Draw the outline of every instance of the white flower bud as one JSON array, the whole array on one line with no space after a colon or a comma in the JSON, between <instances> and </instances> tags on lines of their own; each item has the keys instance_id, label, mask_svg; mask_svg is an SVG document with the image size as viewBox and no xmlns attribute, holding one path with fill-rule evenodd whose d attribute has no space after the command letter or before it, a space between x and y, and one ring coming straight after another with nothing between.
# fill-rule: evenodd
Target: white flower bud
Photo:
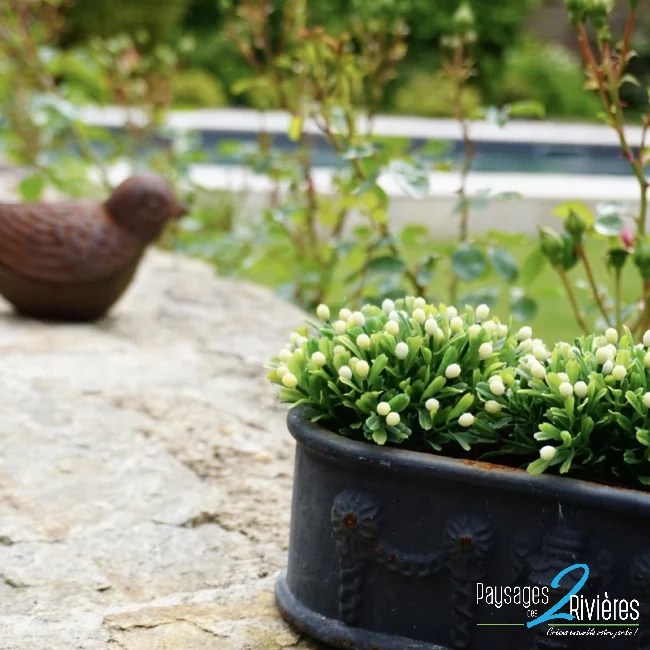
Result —
<instances>
[{"instance_id":1,"label":"white flower bud","mask_svg":"<svg viewBox=\"0 0 650 650\"><path fill-rule=\"evenodd\" d=\"M425 322L426 318L426 314L423 309L419 308L418 308L413 311L413 318L417 323L422 324Z\"/></svg>"},{"instance_id":2,"label":"white flower bud","mask_svg":"<svg viewBox=\"0 0 650 650\"><path fill-rule=\"evenodd\" d=\"M389 320L397 322L399 322L400 318L399 313L396 311L391 311L389 315Z\"/></svg>"},{"instance_id":3,"label":"white flower bud","mask_svg":"<svg viewBox=\"0 0 650 650\"><path fill-rule=\"evenodd\" d=\"M459 417L458 422L460 426L465 427L471 427L474 422L474 415L470 413L464 413Z\"/></svg>"},{"instance_id":4,"label":"white flower bud","mask_svg":"<svg viewBox=\"0 0 650 650\"><path fill-rule=\"evenodd\" d=\"M333 350L334 355L340 355L345 353L346 352L346 348L344 346L340 345L336 345Z\"/></svg>"},{"instance_id":5,"label":"white flower bud","mask_svg":"<svg viewBox=\"0 0 650 650\"><path fill-rule=\"evenodd\" d=\"M605 335L606 340L611 344L616 344L618 341L618 333L616 329L610 327L606 330Z\"/></svg>"},{"instance_id":6,"label":"white flower bud","mask_svg":"<svg viewBox=\"0 0 650 650\"><path fill-rule=\"evenodd\" d=\"M392 300L388 299L385 299L382 304L382 310L387 314L391 313L395 308L395 304Z\"/></svg>"},{"instance_id":7,"label":"white flower bud","mask_svg":"<svg viewBox=\"0 0 650 650\"><path fill-rule=\"evenodd\" d=\"M546 361L549 355L547 349L541 345L537 345L532 350L533 354L538 361Z\"/></svg>"},{"instance_id":8,"label":"white flower bud","mask_svg":"<svg viewBox=\"0 0 650 650\"><path fill-rule=\"evenodd\" d=\"M418 297L414 299L413 305L414 309L424 309L426 306L426 301L423 297Z\"/></svg>"},{"instance_id":9,"label":"white flower bud","mask_svg":"<svg viewBox=\"0 0 650 650\"><path fill-rule=\"evenodd\" d=\"M456 308L452 306L448 307L447 306L446 313L448 319L452 319L455 318L458 314L458 312Z\"/></svg>"},{"instance_id":10,"label":"white flower bud","mask_svg":"<svg viewBox=\"0 0 650 650\"><path fill-rule=\"evenodd\" d=\"M367 378L369 373L370 369L369 363L364 360L359 360L356 364L355 371L360 378L363 379Z\"/></svg>"},{"instance_id":11,"label":"white flower bud","mask_svg":"<svg viewBox=\"0 0 650 650\"><path fill-rule=\"evenodd\" d=\"M298 341L298 340L302 338L301 334L297 332L292 332L290 336L290 340L292 344L296 345Z\"/></svg>"},{"instance_id":12,"label":"white flower bud","mask_svg":"<svg viewBox=\"0 0 650 650\"><path fill-rule=\"evenodd\" d=\"M355 325L362 327L365 325L365 317L362 312L358 311L355 311L352 315L352 320Z\"/></svg>"},{"instance_id":13,"label":"white flower bud","mask_svg":"<svg viewBox=\"0 0 650 650\"><path fill-rule=\"evenodd\" d=\"M347 323L342 320L338 320L333 323L334 330L337 335L344 335L347 330Z\"/></svg>"},{"instance_id":14,"label":"white flower bud","mask_svg":"<svg viewBox=\"0 0 650 650\"><path fill-rule=\"evenodd\" d=\"M455 333L459 333L463 328L463 321L461 317L455 316L450 321L450 327L451 331Z\"/></svg>"},{"instance_id":15,"label":"white flower bud","mask_svg":"<svg viewBox=\"0 0 650 650\"><path fill-rule=\"evenodd\" d=\"M572 384L568 382L562 382L559 387L559 391L561 396L565 398L572 397L574 390Z\"/></svg>"},{"instance_id":16,"label":"white flower bud","mask_svg":"<svg viewBox=\"0 0 650 650\"><path fill-rule=\"evenodd\" d=\"M472 324L468 329L468 332L469 336L473 339L477 337L481 333L482 329L481 325L476 324Z\"/></svg>"},{"instance_id":17,"label":"white flower bud","mask_svg":"<svg viewBox=\"0 0 650 650\"><path fill-rule=\"evenodd\" d=\"M530 368L531 373L535 378L540 379L544 379L546 376L546 370L543 365L538 362L534 362Z\"/></svg>"},{"instance_id":18,"label":"white flower bud","mask_svg":"<svg viewBox=\"0 0 650 650\"><path fill-rule=\"evenodd\" d=\"M479 349L479 356L481 360L485 360L491 356L493 352L493 347L491 343L487 342L481 345Z\"/></svg>"},{"instance_id":19,"label":"white flower bud","mask_svg":"<svg viewBox=\"0 0 650 650\"><path fill-rule=\"evenodd\" d=\"M481 304L475 309L476 317L482 321L488 319L490 312L489 306L485 304Z\"/></svg>"},{"instance_id":20,"label":"white flower bud","mask_svg":"<svg viewBox=\"0 0 650 650\"><path fill-rule=\"evenodd\" d=\"M583 381L578 381L574 386L574 394L580 398L584 398L587 394L588 390L588 385Z\"/></svg>"},{"instance_id":21,"label":"white flower bud","mask_svg":"<svg viewBox=\"0 0 650 650\"><path fill-rule=\"evenodd\" d=\"M289 350L285 348L279 352L278 356L280 360L286 363L287 362L291 359L293 358L293 353Z\"/></svg>"},{"instance_id":22,"label":"white flower bud","mask_svg":"<svg viewBox=\"0 0 650 650\"><path fill-rule=\"evenodd\" d=\"M357 357L351 357L348 363L349 366L354 370L359 360Z\"/></svg>"},{"instance_id":23,"label":"white flower bud","mask_svg":"<svg viewBox=\"0 0 650 650\"><path fill-rule=\"evenodd\" d=\"M297 347L298 346L301 346L307 343L308 339L305 337L299 336L296 342Z\"/></svg>"},{"instance_id":24,"label":"white flower bud","mask_svg":"<svg viewBox=\"0 0 650 650\"><path fill-rule=\"evenodd\" d=\"M340 368L339 369L338 373L339 377L343 379L350 380L352 377L352 369L347 365L345 365Z\"/></svg>"},{"instance_id":25,"label":"white flower bud","mask_svg":"<svg viewBox=\"0 0 650 650\"><path fill-rule=\"evenodd\" d=\"M505 385L501 379L490 382L489 385L490 391L497 396L501 396L505 394L506 390Z\"/></svg>"},{"instance_id":26,"label":"white flower bud","mask_svg":"<svg viewBox=\"0 0 650 650\"><path fill-rule=\"evenodd\" d=\"M612 360L607 360L604 365L603 363L602 374L606 376L611 374L614 368L614 364Z\"/></svg>"},{"instance_id":27,"label":"white flower bud","mask_svg":"<svg viewBox=\"0 0 650 650\"><path fill-rule=\"evenodd\" d=\"M287 366L283 365L279 365L276 369L276 376L281 379L285 374L289 373L289 370Z\"/></svg>"},{"instance_id":28,"label":"white flower bud","mask_svg":"<svg viewBox=\"0 0 650 650\"><path fill-rule=\"evenodd\" d=\"M493 414L499 413L502 409L502 405L498 402L494 400L488 400L485 404L485 409L488 413Z\"/></svg>"},{"instance_id":29,"label":"white flower bud","mask_svg":"<svg viewBox=\"0 0 650 650\"><path fill-rule=\"evenodd\" d=\"M389 403L384 401L378 404L377 409L377 413L382 416L386 416L387 415L391 412L391 408Z\"/></svg>"},{"instance_id":30,"label":"white flower bud","mask_svg":"<svg viewBox=\"0 0 650 650\"><path fill-rule=\"evenodd\" d=\"M497 328L497 334L500 338L504 338L507 336L508 332L508 326L504 324L499 324Z\"/></svg>"},{"instance_id":31,"label":"white flower bud","mask_svg":"<svg viewBox=\"0 0 650 650\"><path fill-rule=\"evenodd\" d=\"M650 392L646 392L643 397L643 404L648 408L650 408Z\"/></svg>"},{"instance_id":32,"label":"white flower bud","mask_svg":"<svg viewBox=\"0 0 650 650\"><path fill-rule=\"evenodd\" d=\"M311 360L314 365L318 367L322 367L326 365L327 361L325 356L322 352L318 351L312 354Z\"/></svg>"},{"instance_id":33,"label":"white flower bud","mask_svg":"<svg viewBox=\"0 0 650 650\"><path fill-rule=\"evenodd\" d=\"M518 349L521 351L529 351L533 349L534 347L533 340L531 339L525 339L519 344Z\"/></svg>"},{"instance_id":34,"label":"white flower bud","mask_svg":"<svg viewBox=\"0 0 650 650\"><path fill-rule=\"evenodd\" d=\"M371 346L371 340L369 336L365 334L359 334L356 340L357 346L362 350L368 350Z\"/></svg>"},{"instance_id":35,"label":"white flower bud","mask_svg":"<svg viewBox=\"0 0 650 650\"><path fill-rule=\"evenodd\" d=\"M551 461L555 456L557 452L555 447L548 445L540 448L540 458L546 461Z\"/></svg>"},{"instance_id":36,"label":"white flower bud","mask_svg":"<svg viewBox=\"0 0 650 650\"><path fill-rule=\"evenodd\" d=\"M282 376L282 384L286 387L292 389L296 387L298 382L296 376L293 374L288 372Z\"/></svg>"},{"instance_id":37,"label":"white flower bud","mask_svg":"<svg viewBox=\"0 0 650 650\"><path fill-rule=\"evenodd\" d=\"M400 329L399 324L392 320L388 320L385 326L385 331L389 334L395 336L399 333Z\"/></svg>"},{"instance_id":38,"label":"white flower bud","mask_svg":"<svg viewBox=\"0 0 650 650\"><path fill-rule=\"evenodd\" d=\"M482 322L482 327L487 331L488 331L490 335L494 335L497 331L498 328L496 323L492 320L488 320L483 323Z\"/></svg>"},{"instance_id":39,"label":"white flower bud","mask_svg":"<svg viewBox=\"0 0 650 650\"><path fill-rule=\"evenodd\" d=\"M346 308L342 308L339 312L339 319L342 320L346 321L351 318L352 314L350 310Z\"/></svg>"},{"instance_id":40,"label":"white flower bud","mask_svg":"<svg viewBox=\"0 0 650 650\"><path fill-rule=\"evenodd\" d=\"M646 331L643 337L643 345L646 347L650 347L650 330L649 330L647 331Z\"/></svg>"},{"instance_id":41,"label":"white flower bud","mask_svg":"<svg viewBox=\"0 0 650 650\"><path fill-rule=\"evenodd\" d=\"M438 411L440 407L439 401L435 398L431 398L426 401L425 406L425 407L428 411L433 413Z\"/></svg>"},{"instance_id":42,"label":"white flower bud","mask_svg":"<svg viewBox=\"0 0 650 650\"><path fill-rule=\"evenodd\" d=\"M621 365L616 365L612 371L612 375L617 381L621 381L625 378L627 374L627 370L625 366Z\"/></svg>"},{"instance_id":43,"label":"white flower bud","mask_svg":"<svg viewBox=\"0 0 650 650\"><path fill-rule=\"evenodd\" d=\"M407 343L401 342L396 345L395 353L398 359L403 360L407 357L409 353L409 349Z\"/></svg>"},{"instance_id":44,"label":"white flower bud","mask_svg":"<svg viewBox=\"0 0 650 650\"><path fill-rule=\"evenodd\" d=\"M524 341L530 339L532 336L532 331L531 327L527 326L521 327L517 334L517 339L520 341Z\"/></svg>"},{"instance_id":45,"label":"white flower bud","mask_svg":"<svg viewBox=\"0 0 650 650\"><path fill-rule=\"evenodd\" d=\"M448 366L445 371L445 376L449 379L453 379L458 377L461 373L461 369L460 365L454 363Z\"/></svg>"},{"instance_id":46,"label":"white flower bud","mask_svg":"<svg viewBox=\"0 0 650 650\"><path fill-rule=\"evenodd\" d=\"M570 380L569 376L565 373L563 372L559 372L561 373L557 373L558 378L562 381L560 382L569 382Z\"/></svg>"},{"instance_id":47,"label":"white flower bud","mask_svg":"<svg viewBox=\"0 0 650 650\"><path fill-rule=\"evenodd\" d=\"M596 352L596 359L599 364L603 364L609 360L611 360L612 355L610 350L606 347L599 347Z\"/></svg>"},{"instance_id":48,"label":"white flower bud","mask_svg":"<svg viewBox=\"0 0 650 650\"><path fill-rule=\"evenodd\" d=\"M400 418L401 420L399 413L395 412L390 412L386 417L386 421L387 425L392 426L397 426L400 422Z\"/></svg>"},{"instance_id":49,"label":"white flower bud","mask_svg":"<svg viewBox=\"0 0 650 650\"><path fill-rule=\"evenodd\" d=\"M645 355L644 360L644 364L646 368L650 368L650 352L649 352Z\"/></svg>"},{"instance_id":50,"label":"white flower bud","mask_svg":"<svg viewBox=\"0 0 650 650\"><path fill-rule=\"evenodd\" d=\"M430 335L434 335L439 329L438 325L435 319L431 318L430 318L426 320L425 325L425 329L426 333Z\"/></svg>"},{"instance_id":51,"label":"white flower bud","mask_svg":"<svg viewBox=\"0 0 650 650\"><path fill-rule=\"evenodd\" d=\"M328 306L324 304L320 304L317 308L316 312L318 319L325 321L330 319L330 310Z\"/></svg>"}]
</instances>

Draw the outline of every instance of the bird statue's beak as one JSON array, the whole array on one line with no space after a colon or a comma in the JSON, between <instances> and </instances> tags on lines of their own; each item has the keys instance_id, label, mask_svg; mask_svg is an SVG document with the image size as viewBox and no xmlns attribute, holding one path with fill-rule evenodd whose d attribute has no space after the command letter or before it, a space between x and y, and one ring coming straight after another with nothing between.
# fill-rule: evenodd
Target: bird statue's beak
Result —
<instances>
[{"instance_id":1,"label":"bird statue's beak","mask_svg":"<svg viewBox=\"0 0 650 650\"><path fill-rule=\"evenodd\" d=\"M189 207L183 204L179 203L178 202L176 209L174 213L174 216L178 219L182 218L182 217L187 215L189 212Z\"/></svg>"}]
</instances>

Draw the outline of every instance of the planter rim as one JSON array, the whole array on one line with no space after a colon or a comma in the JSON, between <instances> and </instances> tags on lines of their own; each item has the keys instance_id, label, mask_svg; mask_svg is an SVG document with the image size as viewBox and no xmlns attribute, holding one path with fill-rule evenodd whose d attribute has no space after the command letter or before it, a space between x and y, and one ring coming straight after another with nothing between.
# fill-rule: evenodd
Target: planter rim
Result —
<instances>
[{"instance_id":1,"label":"planter rim","mask_svg":"<svg viewBox=\"0 0 650 650\"><path fill-rule=\"evenodd\" d=\"M332 459L341 464L363 467L376 467L387 472L407 471L411 475L441 478L449 481L470 484L480 487L490 487L542 498L550 498L593 507L594 505L617 512L650 516L650 494L639 490L595 483L573 478L546 475L532 476L524 470L480 461L459 459L390 447L383 447L365 442L352 440L308 420L304 415L306 406L290 408L287 418L288 429L295 439L313 453Z\"/></svg>"}]
</instances>

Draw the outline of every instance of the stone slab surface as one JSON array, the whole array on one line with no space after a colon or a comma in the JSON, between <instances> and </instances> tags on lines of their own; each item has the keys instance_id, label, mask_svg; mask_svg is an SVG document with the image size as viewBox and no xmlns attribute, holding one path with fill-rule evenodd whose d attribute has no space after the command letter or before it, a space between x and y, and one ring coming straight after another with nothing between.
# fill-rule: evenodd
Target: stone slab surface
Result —
<instances>
[{"instance_id":1,"label":"stone slab surface","mask_svg":"<svg viewBox=\"0 0 650 650\"><path fill-rule=\"evenodd\" d=\"M147 257L132 288L110 317L94 325L55 325L17 319L6 303L0 301L0 650L227 650L317 648L280 620L272 596L275 577L286 562L294 443L284 427L285 408L277 403L275 389L267 384L262 364L286 342L289 331L301 323L303 315L258 286L216 278L209 266L153 250Z\"/></svg>"}]
</instances>

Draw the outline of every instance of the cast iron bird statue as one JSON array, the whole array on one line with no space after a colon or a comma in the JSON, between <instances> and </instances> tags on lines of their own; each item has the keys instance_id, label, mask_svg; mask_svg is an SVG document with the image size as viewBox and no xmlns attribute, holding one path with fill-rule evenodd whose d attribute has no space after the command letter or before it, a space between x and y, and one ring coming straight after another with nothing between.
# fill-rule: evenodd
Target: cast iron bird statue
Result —
<instances>
[{"instance_id":1,"label":"cast iron bird statue","mask_svg":"<svg viewBox=\"0 0 650 650\"><path fill-rule=\"evenodd\" d=\"M0 203L0 294L11 303L19 314L33 318L69 321L92 321L102 317L119 298L132 280L146 247L160 235L166 223L186 214L186 209L175 197L173 190L164 179L152 173L137 173L122 183L105 202L84 201L20 204Z\"/></svg>"}]
</instances>

